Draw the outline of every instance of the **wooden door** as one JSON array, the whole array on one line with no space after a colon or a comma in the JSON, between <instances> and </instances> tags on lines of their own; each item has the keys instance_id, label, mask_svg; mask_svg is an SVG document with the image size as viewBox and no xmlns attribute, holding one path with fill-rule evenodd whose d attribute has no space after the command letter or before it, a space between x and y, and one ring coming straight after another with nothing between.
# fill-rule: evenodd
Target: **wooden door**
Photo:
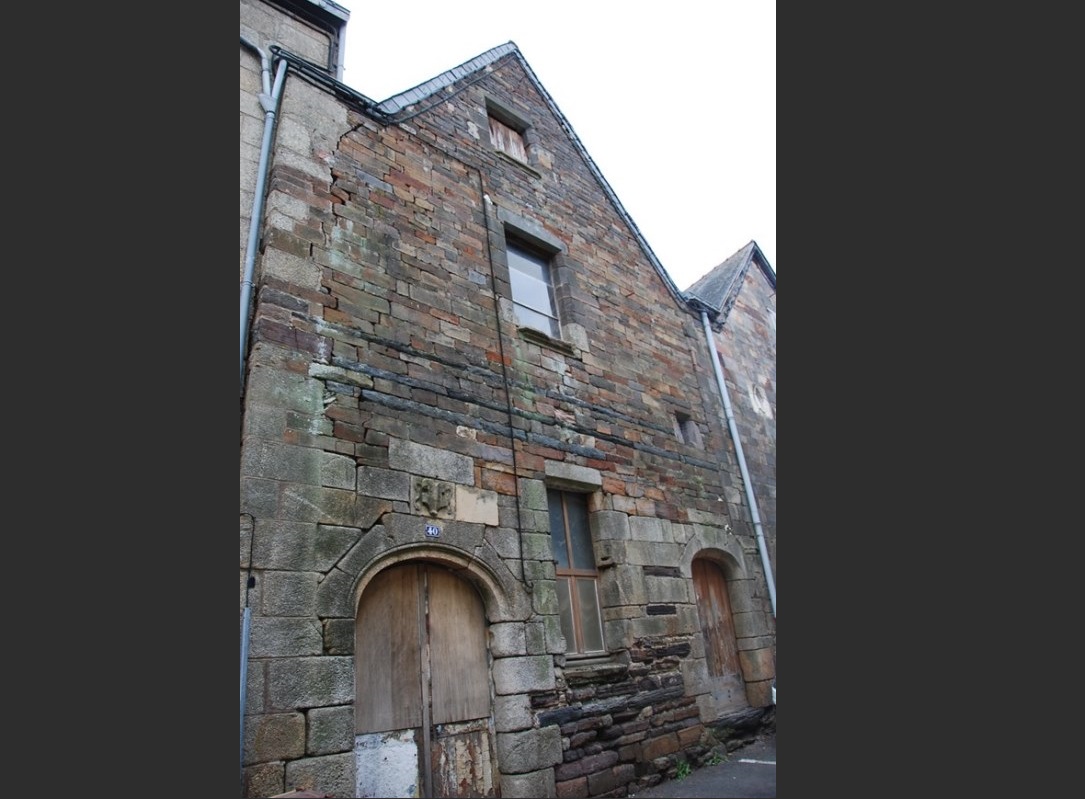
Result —
<instances>
[{"instance_id":1,"label":"wooden door","mask_svg":"<svg viewBox=\"0 0 1085 799\"><path fill-rule=\"evenodd\" d=\"M490 699L490 689L485 619L481 597L471 585L448 570L432 564L414 563L389 568L375 577L363 594L356 623L356 722L359 795L378 796L498 797Z\"/></svg>"},{"instance_id":2,"label":"wooden door","mask_svg":"<svg viewBox=\"0 0 1085 799\"><path fill-rule=\"evenodd\" d=\"M745 697L745 685L741 674L727 583L721 568L715 563L703 558L695 558L692 563L692 573L701 628L704 639L706 663L710 677L714 678L713 693L721 707L742 707L747 705Z\"/></svg>"}]
</instances>

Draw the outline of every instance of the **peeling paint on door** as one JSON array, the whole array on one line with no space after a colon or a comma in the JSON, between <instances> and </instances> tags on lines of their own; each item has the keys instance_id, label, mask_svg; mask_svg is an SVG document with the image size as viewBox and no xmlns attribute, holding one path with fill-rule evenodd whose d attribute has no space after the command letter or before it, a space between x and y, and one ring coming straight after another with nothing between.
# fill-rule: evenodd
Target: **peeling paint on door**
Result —
<instances>
[{"instance_id":1,"label":"peeling paint on door","mask_svg":"<svg viewBox=\"0 0 1085 799\"><path fill-rule=\"evenodd\" d=\"M493 779L493 759L489 744L492 740L487 719L480 719L468 722L436 725L432 753L433 780L435 795L442 797L497 797Z\"/></svg>"}]
</instances>

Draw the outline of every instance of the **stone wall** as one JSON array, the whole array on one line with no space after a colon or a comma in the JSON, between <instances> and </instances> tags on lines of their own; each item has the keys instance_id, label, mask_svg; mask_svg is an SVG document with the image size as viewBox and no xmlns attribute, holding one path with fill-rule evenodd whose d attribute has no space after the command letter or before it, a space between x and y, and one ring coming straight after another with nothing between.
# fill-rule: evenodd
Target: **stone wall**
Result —
<instances>
[{"instance_id":1,"label":"stone wall","mask_svg":"<svg viewBox=\"0 0 1085 799\"><path fill-rule=\"evenodd\" d=\"M773 569L776 564L776 291L755 260L744 275L741 289L722 329L715 333L716 344L723 360L731 403L753 487Z\"/></svg>"},{"instance_id":2,"label":"stone wall","mask_svg":"<svg viewBox=\"0 0 1085 799\"><path fill-rule=\"evenodd\" d=\"M355 796L354 617L368 581L384 567L418 558L456 569L482 595L489 629L494 732L502 796L622 796L713 746L707 728L734 711L758 706L775 633L742 489L698 318L682 307L652 264L519 59L510 54L412 109L401 124L387 124L299 79L288 76L273 157L244 401L241 458L241 596L252 612L244 756L247 797L307 787L340 796ZM560 626L546 499L548 486L585 492L589 506L608 656L587 661L568 658ZM513 319L505 234L514 229L554 244L562 339L548 340L518 330ZM726 572L746 690L725 690L708 675L690 568L693 557L709 557ZM526 166L494 150L487 135L487 102L497 102L530 122ZM677 411L699 428L695 445L674 433ZM242 94L252 87L251 64L242 70Z\"/></svg>"}]
</instances>

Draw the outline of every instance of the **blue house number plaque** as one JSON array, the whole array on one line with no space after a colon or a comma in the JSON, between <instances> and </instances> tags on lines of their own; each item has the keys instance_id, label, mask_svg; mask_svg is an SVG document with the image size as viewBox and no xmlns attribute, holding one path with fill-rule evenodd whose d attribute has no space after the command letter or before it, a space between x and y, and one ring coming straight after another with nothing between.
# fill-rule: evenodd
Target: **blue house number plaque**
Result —
<instances>
[{"instance_id":1,"label":"blue house number plaque","mask_svg":"<svg viewBox=\"0 0 1085 799\"><path fill-rule=\"evenodd\" d=\"M440 529L437 525L427 524L425 528L425 533L427 537L432 537L437 538L440 534Z\"/></svg>"}]
</instances>

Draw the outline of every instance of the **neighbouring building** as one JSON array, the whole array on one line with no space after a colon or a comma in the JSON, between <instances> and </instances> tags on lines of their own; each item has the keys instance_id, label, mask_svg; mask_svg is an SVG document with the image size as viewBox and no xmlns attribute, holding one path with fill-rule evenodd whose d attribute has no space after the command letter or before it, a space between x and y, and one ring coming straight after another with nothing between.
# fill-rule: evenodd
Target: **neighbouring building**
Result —
<instances>
[{"instance_id":1,"label":"neighbouring building","mask_svg":"<svg viewBox=\"0 0 1085 799\"><path fill-rule=\"evenodd\" d=\"M743 457L740 465L746 469L749 479L744 481L747 501L767 543L766 554L774 567L768 571L770 596L776 592L773 577L776 560L776 274L756 243L752 241L696 282L684 292L692 307L703 311L709 318L722 373L733 383L730 389L724 388L733 423L732 436L737 438Z\"/></svg>"},{"instance_id":2,"label":"neighbouring building","mask_svg":"<svg viewBox=\"0 0 1085 799\"><path fill-rule=\"evenodd\" d=\"M728 738L775 722L770 690L775 674L775 274L753 242L685 293L678 290L514 42L502 45L380 103L339 82L347 10L325 0L241 0L241 432L240 465L241 795L262 798L295 790L338 797L476 796L480 797L627 796L727 747Z\"/></svg>"}]
</instances>

